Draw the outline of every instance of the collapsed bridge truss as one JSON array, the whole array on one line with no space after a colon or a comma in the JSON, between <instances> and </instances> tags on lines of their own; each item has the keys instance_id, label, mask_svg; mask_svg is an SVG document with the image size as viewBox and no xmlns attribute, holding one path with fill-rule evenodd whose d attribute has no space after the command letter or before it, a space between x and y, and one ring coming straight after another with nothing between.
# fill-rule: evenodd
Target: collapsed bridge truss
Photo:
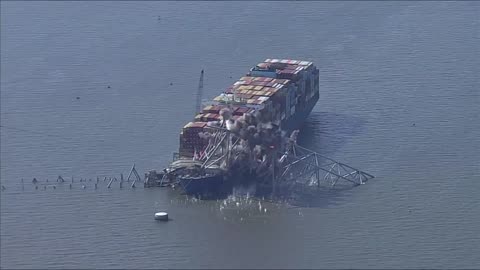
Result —
<instances>
[{"instance_id":1,"label":"collapsed bridge truss","mask_svg":"<svg viewBox=\"0 0 480 270\"><path fill-rule=\"evenodd\" d=\"M284 184L288 185L293 184L304 184L310 186L327 186L334 187L339 181L356 185L360 185L375 177L370 174L343 163L322 155L297 144L296 140L292 140L288 142L287 150L283 153L276 152L273 156L275 159L274 165L269 167L272 183L280 185ZM213 133L209 143L203 152L195 159L202 163L202 167L206 168L219 167L228 167L240 154L235 150L235 146L239 143L240 139L227 130L222 128L217 128L217 130Z\"/></svg>"}]
</instances>

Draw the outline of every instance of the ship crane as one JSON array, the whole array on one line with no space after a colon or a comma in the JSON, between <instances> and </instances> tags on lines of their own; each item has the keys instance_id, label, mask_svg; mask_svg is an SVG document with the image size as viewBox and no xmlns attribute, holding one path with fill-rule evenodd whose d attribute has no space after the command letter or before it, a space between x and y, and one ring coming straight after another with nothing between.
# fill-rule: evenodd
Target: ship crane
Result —
<instances>
[{"instance_id":1,"label":"ship crane","mask_svg":"<svg viewBox=\"0 0 480 270\"><path fill-rule=\"evenodd\" d=\"M204 76L204 71L202 68L201 73L199 83L197 91L196 99L195 114L199 113L201 111L202 101L203 92Z\"/></svg>"}]
</instances>

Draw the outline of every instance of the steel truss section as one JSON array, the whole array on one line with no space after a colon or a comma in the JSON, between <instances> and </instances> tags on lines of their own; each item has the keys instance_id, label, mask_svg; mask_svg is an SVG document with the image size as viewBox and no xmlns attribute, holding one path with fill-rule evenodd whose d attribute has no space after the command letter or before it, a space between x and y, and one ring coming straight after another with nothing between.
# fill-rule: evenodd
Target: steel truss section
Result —
<instances>
[{"instance_id":1,"label":"steel truss section","mask_svg":"<svg viewBox=\"0 0 480 270\"><path fill-rule=\"evenodd\" d=\"M312 186L329 186L334 187L339 181L348 182L354 185L360 185L375 177L370 174L328 157L322 155L316 152L303 147L297 144L295 140L291 140L287 146L287 151L281 156L274 155L276 165L274 170L268 170L275 184L281 184L292 185L297 183ZM238 154L234 150L240 139L235 137L227 130L223 128L216 128L216 132L213 132L208 144L198 157L194 158L202 163L202 168L220 167L229 168L229 164Z\"/></svg>"},{"instance_id":2,"label":"steel truss section","mask_svg":"<svg viewBox=\"0 0 480 270\"><path fill-rule=\"evenodd\" d=\"M302 147L295 143L292 145L290 151L284 154L283 161L280 166L280 176L277 182L290 182L303 183L309 185L315 185L319 186L323 184L327 184L331 186L335 186L339 180L346 181L358 186L375 177L372 175L343 163L327 157L306 148Z\"/></svg>"},{"instance_id":3,"label":"steel truss section","mask_svg":"<svg viewBox=\"0 0 480 270\"><path fill-rule=\"evenodd\" d=\"M208 144L206 147L196 159L202 162L202 167L207 168L214 166L220 166L228 157L231 150L229 151L226 149L231 149L228 144L231 140L230 132L222 129L219 129L212 134L212 139L211 137Z\"/></svg>"}]
</instances>

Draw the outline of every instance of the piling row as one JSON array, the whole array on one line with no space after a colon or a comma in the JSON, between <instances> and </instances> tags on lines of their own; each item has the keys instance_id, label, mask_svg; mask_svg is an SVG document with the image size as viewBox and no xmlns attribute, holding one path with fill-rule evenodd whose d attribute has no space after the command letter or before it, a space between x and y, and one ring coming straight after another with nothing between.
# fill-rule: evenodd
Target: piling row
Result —
<instances>
[{"instance_id":1,"label":"piling row","mask_svg":"<svg viewBox=\"0 0 480 270\"><path fill-rule=\"evenodd\" d=\"M109 189L112 188L113 182L119 182L120 189L123 189L123 185L125 181L129 182L132 175L136 177L132 180L132 184L130 186L132 189L136 187L135 184L138 181L142 181L138 173L135 168L135 164L134 163L126 180L124 180L124 176L121 172L119 181L116 177L108 177L104 176L102 181L100 180L101 178L97 176L95 181L90 178L80 178L78 182L81 184L82 189L87 189L87 182L92 183L95 190L99 188L102 185L101 182L108 184L105 186ZM48 177L43 184L37 178L33 178L31 182L34 186L35 190L41 189L45 190L48 188L57 189L57 186L65 186L68 182L68 188L73 190L74 183L77 183L74 177L71 177L70 181L65 180L60 174L56 180L56 184L50 184L54 182L49 182ZM21 180L21 185L22 191L25 190L25 182L23 178ZM1 191L8 190L3 184L1 187Z\"/></svg>"},{"instance_id":2,"label":"piling row","mask_svg":"<svg viewBox=\"0 0 480 270\"><path fill-rule=\"evenodd\" d=\"M68 189L73 189L79 185L83 189L87 189L88 187L92 187L96 190L104 186L109 189L114 187L114 182L118 182L119 189L123 189L124 185L124 182L130 182L130 179L124 180L123 174L120 174L120 181L115 177L103 177L102 181L100 176L93 180L90 178L80 178L80 179L72 177L67 182L63 177L59 176L55 182L50 181L46 178L43 182L38 180L37 178L33 178L30 185L22 178L20 181L22 192L32 184L35 190L43 190L52 189L54 190L61 187L66 187L68 184ZM9 188L3 185L1 187L1 191L5 191ZM135 179L130 186L133 190L135 187Z\"/></svg>"}]
</instances>

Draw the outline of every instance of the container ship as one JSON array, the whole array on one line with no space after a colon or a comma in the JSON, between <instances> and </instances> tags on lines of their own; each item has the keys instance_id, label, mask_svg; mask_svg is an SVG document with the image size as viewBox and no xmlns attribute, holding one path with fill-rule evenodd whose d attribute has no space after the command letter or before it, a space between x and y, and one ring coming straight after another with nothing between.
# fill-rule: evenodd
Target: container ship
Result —
<instances>
[{"instance_id":1,"label":"container ship","mask_svg":"<svg viewBox=\"0 0 480 270\"><path fill-rule=\"evenodd\" d=\"M187 195L213 196L230 193L234 186L255 183L260 185L273 177L275 165L288 145L289 138L296 135L295 131L300 128L319 99L319 71L313 63L309 61L282 59L267 59L252 68L248 73L215 97L209 105L202 108L191 122L187 123L180 132L179 151L175 154L173 163L157 177L165 182L174 182L180 185Z\"/></svg>"}]
</instances>

